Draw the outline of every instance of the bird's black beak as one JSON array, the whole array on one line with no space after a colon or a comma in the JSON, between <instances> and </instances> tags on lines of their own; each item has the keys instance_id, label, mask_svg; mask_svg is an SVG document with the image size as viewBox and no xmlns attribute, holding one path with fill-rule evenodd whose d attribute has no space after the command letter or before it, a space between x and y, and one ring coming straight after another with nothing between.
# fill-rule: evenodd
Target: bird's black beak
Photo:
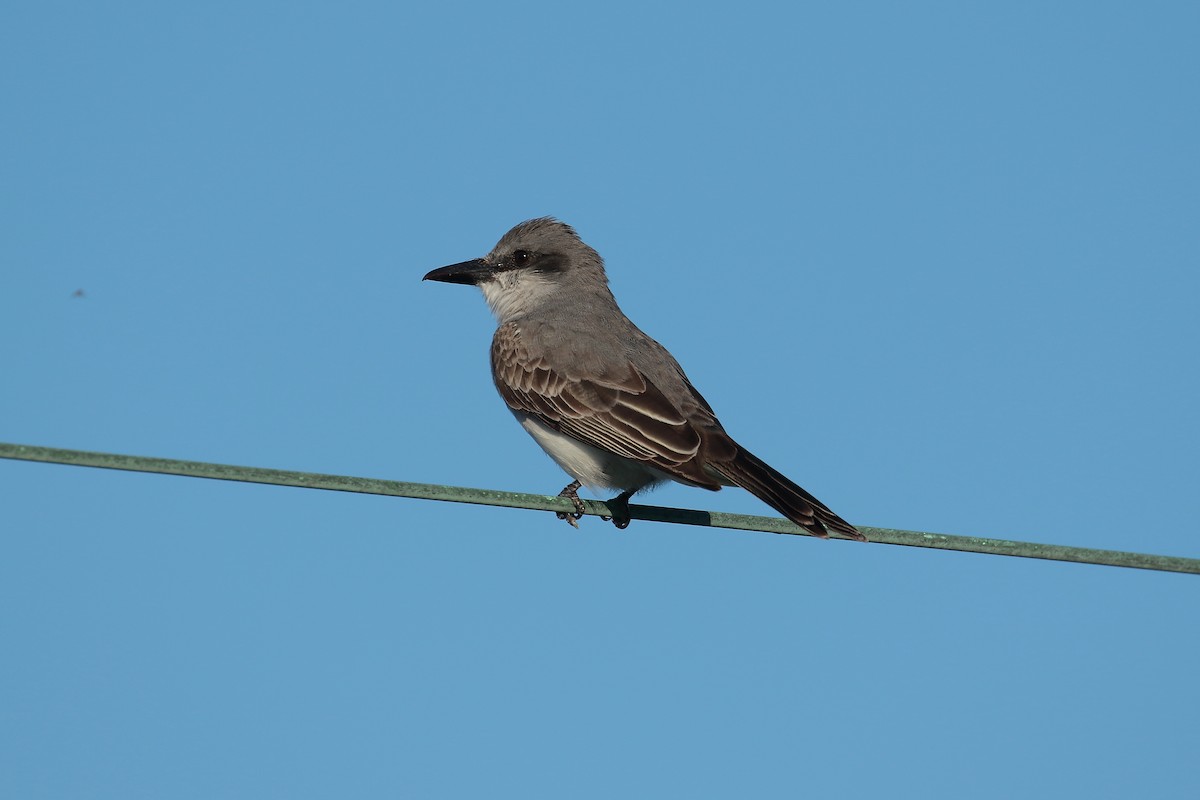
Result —
<instances>
[{"instance_id":1,"label":"bird's black beak","mask_svg":"<svg viewBox=\"0 0 1200 800\"><path fill-rule=\"evenodd\" d=\"M423 280L428 280L469 285L476 285L490 277L493 273L493 268L483 259L472 260L447 266L432 270L424 276Z\"/></svg>"}]
</instances>

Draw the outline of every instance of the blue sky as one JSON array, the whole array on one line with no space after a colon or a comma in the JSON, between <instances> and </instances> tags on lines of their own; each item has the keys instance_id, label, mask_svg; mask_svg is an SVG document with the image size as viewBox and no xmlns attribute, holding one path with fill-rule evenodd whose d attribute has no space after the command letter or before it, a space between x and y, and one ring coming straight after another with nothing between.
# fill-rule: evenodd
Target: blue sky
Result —
<instances>
[{"instance_id":1,"label":"blue sky","mask_svg":"<svg viewBox=\"0 0 1200 800\"><path fill-rule=\"evenodd\" d=\"M419 282L428 269L482 255L511 224L548 213L568 221L603 254L624 311L674 352L734 436L857 524L1200 557L1197 369L1200 220L1200 14L1193 3L860 3L699 5L102 3L8 3L0 13L0 366L0 441L552 494L567 482L496 398L485 364L493 323L474 289ZM4 513L0 541L0 795L8 797L1014 797L1185 797L1195 790L1199 583L1194 577L639 523L620 533L592 519L577 534L547 514L0 461ZM749 494L664 487L650 503L768 514Z\"/></svg>"}]
</instances>

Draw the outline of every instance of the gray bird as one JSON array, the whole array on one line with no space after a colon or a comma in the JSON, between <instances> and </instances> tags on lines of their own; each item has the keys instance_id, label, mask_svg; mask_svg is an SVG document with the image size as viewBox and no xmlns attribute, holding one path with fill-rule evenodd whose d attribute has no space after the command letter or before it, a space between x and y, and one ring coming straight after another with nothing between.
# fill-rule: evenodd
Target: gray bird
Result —
<instances>
[{"instance_id":1,"label":"gray bird","mask_svg":"<svg viewBox=\"0 0 1200 800\"><path fill-rule=\"evenodd\" d=\"M578 515L558 514L574 525L585 509L577 494L580 485L622 492L611 502L618 528L628 525L627 501L637 491L670 480L715 491L726 485L741 486L814 535L827 537L829 528L857 541L866 537L802 488L733 441L671 354L625 316L612 296L600 254L581 240L572 227L552 218L537 218L514 226L485 257L432 270L423 279L479 286L499 324L490 349L494 384L518 421L556 463L575 479L559 494L574 502Z\"/></svg>"}]
</instances>

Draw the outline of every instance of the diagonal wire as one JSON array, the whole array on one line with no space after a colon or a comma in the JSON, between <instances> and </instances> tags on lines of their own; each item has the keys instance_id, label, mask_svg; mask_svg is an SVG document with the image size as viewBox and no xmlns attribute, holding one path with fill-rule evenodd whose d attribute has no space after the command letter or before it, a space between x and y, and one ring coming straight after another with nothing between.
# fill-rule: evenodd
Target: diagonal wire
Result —
<instances>
[{"instance_id":1,"label":"diagonal wire","mask_svg":"<svg viewBox=\"0 0 1200 800\"><path fill-rule=\"evenodd\" d=\"M573 503L561 497L334 475L276 470L209 463L0 443L0 458L202 478L392 496L554 512L574 512ZM1200 559L1074 547L1007 540L858 526L871 542L886 544L1185 573L1200 574ZM793 535L812 535L785 519L630 504L629 513L632 519ZM588 515L612 516L604 502L584 501Z\"/></svg>"}]
</instances>

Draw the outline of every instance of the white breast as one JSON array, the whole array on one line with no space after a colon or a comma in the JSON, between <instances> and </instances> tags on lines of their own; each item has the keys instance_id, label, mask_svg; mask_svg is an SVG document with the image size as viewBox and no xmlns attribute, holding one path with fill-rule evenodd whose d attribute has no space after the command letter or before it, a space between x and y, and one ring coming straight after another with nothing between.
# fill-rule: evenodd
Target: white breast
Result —
<instances>
[{"instance_id":1,"label":"white breast","mask_svg":"<svg viewBox=\"0 0 1200 800\"><path fill-rule=\"evenodd\" d=\"M555 462L570 475L592 490L610 490L633 491L671 479L668 475L648 465L594 447L554 430L535 417L522 412L513 411L514 415L523 427Z\"/></svg>"}]
</instances>

